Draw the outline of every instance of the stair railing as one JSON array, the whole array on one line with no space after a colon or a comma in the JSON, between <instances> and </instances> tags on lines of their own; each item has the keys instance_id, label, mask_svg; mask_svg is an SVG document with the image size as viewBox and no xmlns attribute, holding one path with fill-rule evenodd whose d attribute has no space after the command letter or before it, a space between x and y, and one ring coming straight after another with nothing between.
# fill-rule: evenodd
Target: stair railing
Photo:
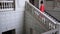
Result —
<instances>
[{"instance_id":1,"label":"stair railing","mask_svg":"<svg viewBox=\"0 0 60 34\"><path fill-rule=\"evenodd\" d=\"M10 11L15 9L15 5L14 2L16 1L11 0L13 1L0 1L0 11L3 11L10 10Z\"/></svg>"},{"instance_id":2,"label":"stair railing","mask_svg":"<svg viewBox=\"0 0 60 34\"><path fill-rule=\"evenodd\" d=\"M29 2L26 1L25 4L25 11L27 11L28 12L41 22L43 25L44 23L45 27L46 25L49 30L50 31L46 31L49 33L44 32L46 33L43 32L42 34L50 34L58 32L58 34L60 34L59 32L60 32L59 28L60 30L60 23L57 21L52 17L48 14L44 13L46 12L41 12L39 9L34 6Z\"/></svg>"}]
</instances>

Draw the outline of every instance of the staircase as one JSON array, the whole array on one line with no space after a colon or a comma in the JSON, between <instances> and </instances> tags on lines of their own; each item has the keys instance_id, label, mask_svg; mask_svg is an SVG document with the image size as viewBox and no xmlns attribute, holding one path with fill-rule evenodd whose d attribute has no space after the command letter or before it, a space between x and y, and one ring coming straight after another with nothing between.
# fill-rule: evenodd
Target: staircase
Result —
<instances>
[{"instance_id":1,"label":"staircase","mask_svg":"<svg viewBox=\"0 0 60 34\"><path fill-rule=\"evenodd\" d=\"M45 13L42 12L30 3L26 1L25 6L24 19L24 34L52 34L53 33L54 34L55 33L60 34L59 32L60 32L59 28L60 30L60 24L57 20L56 22L56 19L48 14L49 13L43 12ZM58 32L59 33L57 33L57 32Z\"/></svg>"},{"instance_id":2,"label":"staircase","mask_svg":"<svg viewBox=\"0 0 60 34\"><path fill-rule=\"evenodd\" d=\"M45 11L47 12L53 16L59 21L60 21L60 11L56 9L57 10L49 10Z\"/></svg>"}]
</instances>

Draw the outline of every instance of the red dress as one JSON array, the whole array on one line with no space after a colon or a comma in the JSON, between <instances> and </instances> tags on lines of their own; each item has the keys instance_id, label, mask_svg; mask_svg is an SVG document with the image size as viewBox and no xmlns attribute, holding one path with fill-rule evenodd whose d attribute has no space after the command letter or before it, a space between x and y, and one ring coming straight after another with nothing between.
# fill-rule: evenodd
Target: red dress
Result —
<instances>
[{"instance_id":1,"label":"red dress","mask_svg":"<svg viewBox=\"0 0 60 34\"><path fill-rule=\"evenodd\" d=\"M44 12L45 9L44 4L41 4L40 9L41 12Z\"/></svg>"}]
</instances>

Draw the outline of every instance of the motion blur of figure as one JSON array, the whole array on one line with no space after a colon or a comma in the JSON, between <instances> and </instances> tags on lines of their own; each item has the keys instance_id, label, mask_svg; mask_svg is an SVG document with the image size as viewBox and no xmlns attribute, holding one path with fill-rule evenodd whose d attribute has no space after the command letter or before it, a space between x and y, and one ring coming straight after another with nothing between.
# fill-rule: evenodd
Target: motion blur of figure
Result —
<instances>
[{"instance_id":1,"label":"motion blur of figure","mask_svg":"<svg viewBox=\"0 0 60 34\"><path fill-rule=\"evenodd\" d=\"M40 11L43 12L45 11L45 7L43 3L43 1L41 1Z\"/></svg>"},{"instance_id":2,"label":"motion blur of figure","mask_svg":"<svg viewBox=\"0 0 60 34\"><path fill-rule=\"evenodd\" d=\"M45 7L43 3L43 1L41 1L41 5L39 10L44 13L45 11ZM44 16L40 14L40 16L42 20L42 21L45 25L45 20Z\"/></svg>"}]
</instances>

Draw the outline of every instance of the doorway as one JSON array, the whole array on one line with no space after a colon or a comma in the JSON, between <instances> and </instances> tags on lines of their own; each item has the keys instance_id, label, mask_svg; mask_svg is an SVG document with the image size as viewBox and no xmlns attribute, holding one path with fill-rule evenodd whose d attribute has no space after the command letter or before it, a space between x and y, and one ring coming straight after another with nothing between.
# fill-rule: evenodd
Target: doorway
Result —
<instances>
[{"instance_id":1,"label":"doorway","mask_svg":"<svg viewBox=\"0 0 60 34\"><path fill-rule=\"evenodd\" d=\"M34 0L30 0L28 1L34 5Z\"/></svg>"},{"instance_id":2,"label":"doorway","mask_svg":"<svg viewBox=\"0 0 60 34\"><path fill-rule=\"evenodd\" d=\"M35 7L39 8L39 0L29 0L29 2L35 6Z\"/></svg>"},{"instance_id":3,"label":"doorway","mask_svg":"<svg viewBox=\"0 0 60 34\"><path fill-rule=\"evenodd\" d=\"M7 31L1 33L3 34L15 34L15 29L11 30Z\"/></svg>"}]
</instances>

